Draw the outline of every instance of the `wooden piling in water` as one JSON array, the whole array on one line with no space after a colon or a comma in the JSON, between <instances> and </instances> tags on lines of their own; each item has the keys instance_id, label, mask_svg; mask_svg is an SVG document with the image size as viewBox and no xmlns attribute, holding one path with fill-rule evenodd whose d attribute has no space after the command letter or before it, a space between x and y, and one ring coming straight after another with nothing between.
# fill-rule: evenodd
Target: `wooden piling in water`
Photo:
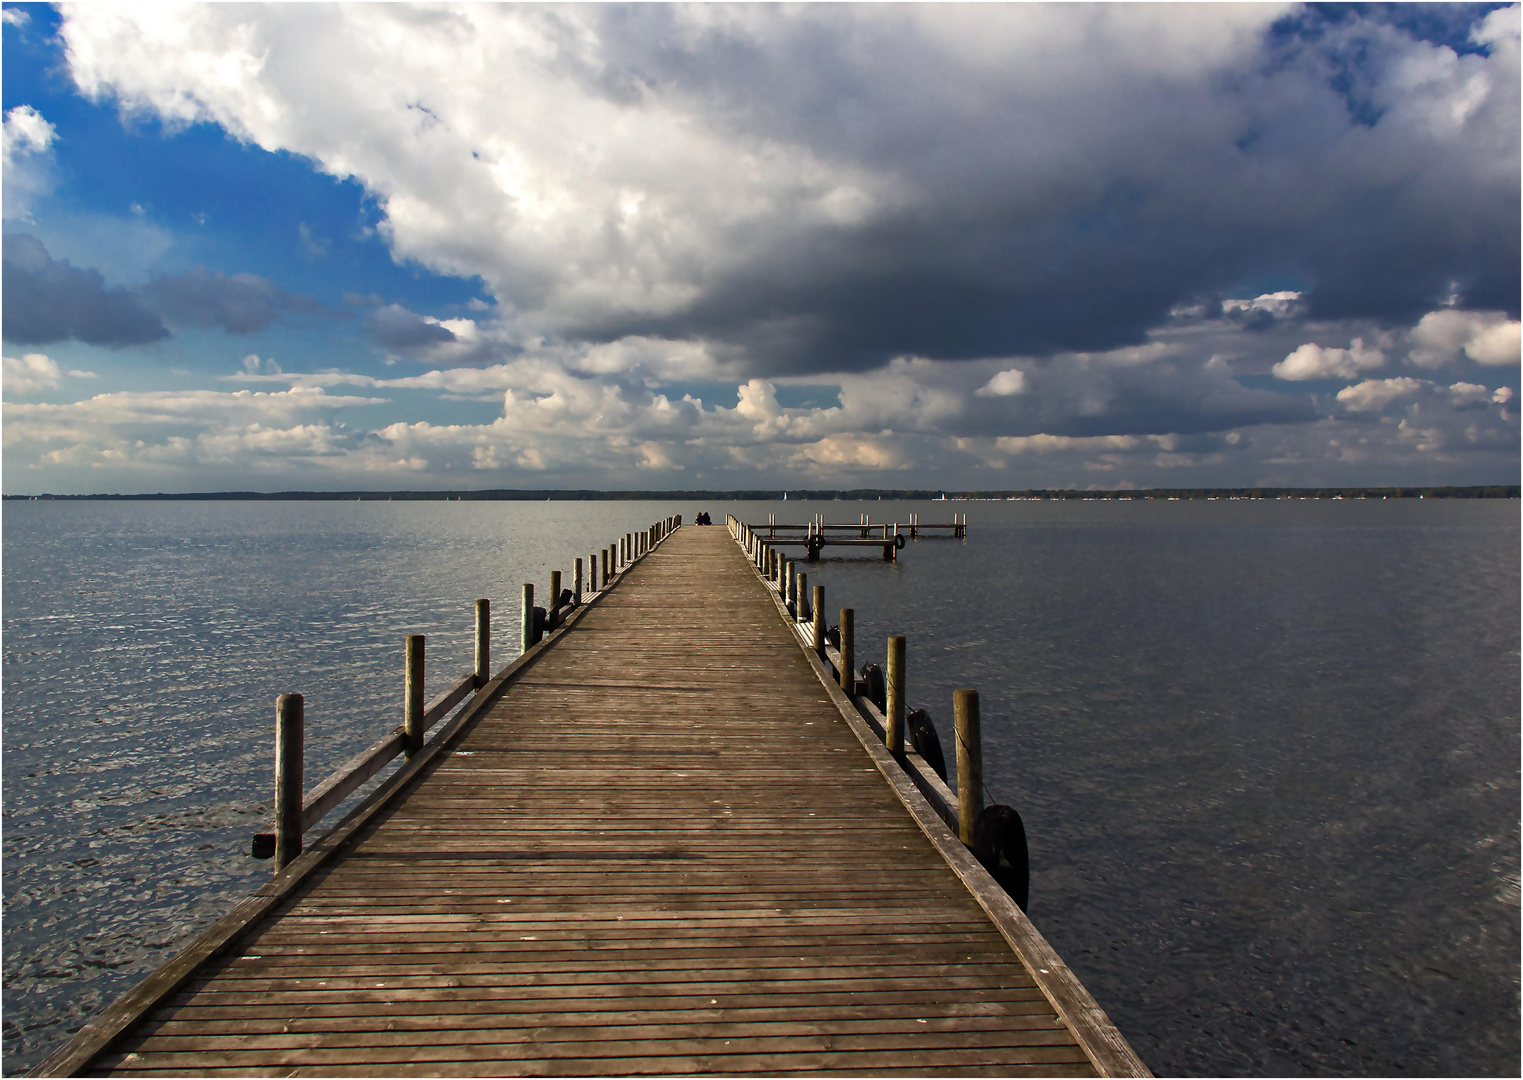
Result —
<instances>
[{"instance_id":1,"label":"wooden piling in water","mask_svg":"<svg viewBox=\"0 0 1523 1080\"><path fill-rule=\"evenodd\" d=\"M490 599L482 598L475 601L475 633L473 679L476 688L483 687L491 678L490 660Z\"/></svg>"},{"instance_id":2,"label":"wooden piling in water","mask_svg":"<svg viewBox=\"0 0 1523 1080\"><path fill-rule=\"evenodd\" d=\"M304 697L300 694L282 694L276 700L275 820L275 868L277 872L297 857L302 849L302 816L304 753Z\"/></svg>"},{"instance_id":3,"label":"wooden piling in water","mask_svg":"<svg viewBox=\"0 0 1523 1080\"><path fill-rule=\"evenodd\" d=\"M902 754L904 745L906 661L906 638L901 635L890 635L887 642L886 657L885 747L894 755Z\"/></svg>"},{"instance_id":4,"label":"wooden piling in water","mask_svg":"<svg viewBox=\"0 0 1523 1080\"><path fill-rule=\"evenodd\" d=\"M970 689L954 690L954 724L956 747L958 816L960 840L971 847L978 818L983 808L983 789L979 699L977 691Z\"/></svg>"},{"instance_id":5,"label":"wooden piling in water","mask_svg":"<svg viewBox=\"0 0 1523 1080\"><path fill-rule=\"evenodd\" d=\"M524 583L522 590L522 612L521 651L526 652L535 644L534 623L534 588L532 583Z\"/></svg>"},{"instance_id":6,"label":"wooden piling in water","mask_svg":"<svg viewBox=\"0 0 1523 1080\"><path fill-rule=\"evenodd\" d=\"M854 647L854 608L842 608L839 613L840 641L840 663L838 673L838 683L847 694L855 694Z\"/></svg>"},{"instance_id":7,"label":"wooden piling in water","mask_svg":"<svg viewBox=\"0 0 1523 1080\"><path fill-rule=\"evenodd\" d=\"M425 639L423 635L407 635L405 650L404 697L404 752L409 759L422 747L424 732L425 668Z\"/></svg>"},{"instance_id":8,"label":"wooden piling in water","mask_svg":"<svg viewBox=\"0 0 1523 1080\"><path fill-rule=\"evenodd\" d=\"M823 657L826 642L825 625L824 589L821 584L813 587L813 639L812 644L815 652Z\"/></svg>"}]
</instances>

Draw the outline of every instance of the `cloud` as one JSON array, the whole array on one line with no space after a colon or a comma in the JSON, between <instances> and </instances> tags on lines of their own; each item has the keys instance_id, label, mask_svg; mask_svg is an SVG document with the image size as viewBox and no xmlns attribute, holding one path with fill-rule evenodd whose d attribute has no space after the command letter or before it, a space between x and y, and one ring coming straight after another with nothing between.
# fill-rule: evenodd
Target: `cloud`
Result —
<instances>
[{"instance_id":1,"label":"cloud","mask_svg":"<svg viewBox=\"0 0 1523 1080\"><path fill-rule=\"evenodd\" d=\"M177 125L209 121L262 148L303 155L329 174L361 182L384 213L380 231L398 260L483 281L518 339L606 343L632 337L691 342L758 377L875 370L899 355L955 360L1102 352L1141 342L1176 309L1261 275L1306 282L1226 310L1229 323L1259 330L1302 316L1410 325L1457 288L1462 308L1515 312L1519 292L1518 9L1509 7L1478 18L1466 53L1418 37L1386 9L1136 5L532 6L268 5L250 10L219 5L65 5L61 32L79 89ZM412 323L387 330L418 347L443 338Z\"/></svg>"},{"instance_id":2,"label":"cloud","mask_svg":"<svg viewBox=\"0 0 1523 1080\"><path fill-rule=\"evenodd\" d=\"M1494 403L1493 391L1483 385L1461 382L1457 382L1448 388L1450 399L1457 409L1464 409L1484 407Z\"/></svg>"},{"instance_id":3,"label":"cloud","mask_svg":"<svg viewBox=\"0 0 1523 1080\"><path fill-rule=\"evenodd\" d=\"M5 113L3 124L3 148L7 166L22 155L43 152L50 148L56 136L56 128L31 106L21 104Z\"/></svg>"},{"instance_id":4,"label":"cloud","mask_svg":"<svg viewBox=\"0 0 1523 1080\"><path fill-rule=\"evenodd\" d=\"M324 257L329 253L332 243L331 239L317 236L304 220L298 224L298 238L300 247L304 255L311 260Z\"/></svg>"},{"instance_id":5,"label":"cloud","mask_svg":"<svg viewBox=\"0 0 1523 1080\"><path fill-rule=\"evenodd\" d=\"M0 15L0 21L7 25L22 27L28 24L30 20L30 16L25 10L18 7L4 8Z\"/></svg>"},{"instance_id":6,"label":"cloud","mask_svg":"<svg viewBox=\"0 0 1523 1080\"><path fill-rule=\"evenodd\" d=\"M145 309L136 297L121 287L107 287L100 272L75 267L66 260L53 260L42 243L30 235L7 234L3 242L3 327L5 340L25 344L44 344L73 338L94 345L121 346L150 343L170 336L156 315Z\"/></svg>"},{"instance_id":7,"label":"cloud","mask_svg":"<svg viewBox=\"0 0 1523 1080\"><path fill-rule=\"evenodd\" d=\"M142 299L166 321L178 326L217 327L230 333L247 334L263 329L275 321L282 312L310 312L317 307L311 299L286 293L269 280L250 274L223 275L198 266L181 275L157 277L138 291Z\"/></svg>"},{"instance_id":8,"label":"cloud","mask_svg":"<svg viewBox=\"0 0 1523 1080\"><path fill-rule=\"evenodd\" d=\"M3 386L5 393L25 395L40 390L53 389L59 386L63 378L96 378L93 372L65 369L45 354L31 353L18 358L7 356L0 358L3 372Z\"/></svg>"},{"instance_id":9,"label":"cloud","mask_svg":"<svg viewBox=\"0 0 1523 1080\"><path fill-rule=\"evenodd\" d=\"M1336 396L1337 401L1351 412L1377 412L1398 401L1410 400L1432 384L1408 376L1378 380L1367 380L1340 390Z\"/></svg>"},{"instance_id":10,"label":"cloud","mask_svg":"<svg viewBox=\"0 0 1523 1080\"><path fill-rule=\"evenodd\" d=\"M365 329L371 340L387 349L408 353L431 346L453 343L457 340L456 334L432 317L420 316L394 303L373 310L365 318Z\"/></svg>"},{"instance_id":11,"label":"cloud","mask_svg":"<svg viewBox=\"0 0 1523 1080\"><path fill-rule=\"evenodd\" d=\"M357 439L341 427L319 419L330 410L385 403L384 399L332 396L319 389L295 389L273 393L197 391L124 392L102 394L71 404L5 404L3 434L7 463L115 469L130 467L152 470L285 469L296 463L324 459L337 462L356 451Z\"/></svg>"},{"instance_id":12,"label":"cloud","mask_svg":"<svg viewBox=\"0 0 1523 1080\"><path fill-rule=\"evenodd\" d=\"M1478 363L1490 366L1518 365L1520 358L1520 322L1506 318L1505 313L1443 309L1426 314L1409 334L1414 346L1408 358L1412 363L1425 368L1437 368L1455 362L1461 354Z\"/></svg>"},{"instance_id":13,"label":"cloud","mask_svg":"<svg viewBox=\"0 0 1523 1080\"><path fill-rule=\"evenodd\" d=\"M1303 344L1271 369L1276 378L1293 381L1319 380L1356 377L1363 371L1384 365L1387 356L1378 349L1366 347L1363 339L1355 338L1348 349L1322 347L1314 343Z\"/></svg>"},{"instance_id":14,"label":"cloud","mask_svg":"<svg viewBox=\"0 0 1523 1080\"><path fill-rule=\"evenodd\" d=\"M31 207L37 198L51 189L53 162L52 147L56 137L56 128L31 106L19 105L5 113L3 124L3 163L4 167L3 216L6 220L31 220Z\"/></svg>"},{"instance_id":15,"label":"cloud","mask_svg":"<svg viewBox=\"0 0 1523 1080\"><path fill-rule=\"evenodd\" d=\"M1023 392L1026 386L1025 374L1021 370L1013 368L1000 371L975 393L979 396L988 397L1000 397L1017 395Z\"/></svg>"},{"instance_id":16,"label":"cloud","mask_svg":"<svg viewBox=\"0 0 1523 1080\"><path fill-rule=\"evenodd\" d=\"M1222 314L1230 320L1251 331L1264 330L1274 325L1276 321L1302 312L1301 293L1290 289L1260 295L1250 299L1223 298L1220 305Z\"/></svg>"}]
</instances>

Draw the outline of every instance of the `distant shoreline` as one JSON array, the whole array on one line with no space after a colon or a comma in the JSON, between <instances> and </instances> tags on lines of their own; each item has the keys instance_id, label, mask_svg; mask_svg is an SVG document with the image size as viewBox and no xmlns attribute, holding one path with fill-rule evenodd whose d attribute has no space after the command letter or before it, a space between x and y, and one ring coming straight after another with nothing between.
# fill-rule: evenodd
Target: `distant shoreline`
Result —
<instances>
[{"instance_id":1,"label":"distant shoreline","mask_svg":"<svg viewBox=\"0 0 1523 1080\"><path fill-rule=\"evenodd\" d=\"M795 501L929 501L1180 500L1184 499L1233 500L1437 498L1479 499L1520 498L1520 485L1272 488L1264 487L1114 490L1038 489L989 491L960 491L932 489L796 489L604 491L585 489L539 489L341 491L225 492L60 495L51 493L0 496L5 501L556 501L647 501L654 500Z\"/></svg>"}]
</instances>

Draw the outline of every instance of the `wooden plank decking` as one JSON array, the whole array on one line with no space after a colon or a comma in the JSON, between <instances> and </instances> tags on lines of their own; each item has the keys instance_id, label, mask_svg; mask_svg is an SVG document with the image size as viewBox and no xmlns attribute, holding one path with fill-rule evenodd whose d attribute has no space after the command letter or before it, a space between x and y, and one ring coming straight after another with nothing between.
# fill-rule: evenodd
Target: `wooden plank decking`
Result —
<instances>
[{"instance_id":1,"label":"wooden plank decking","mask_svg":"<svg viewBox=\"0 0 1523 1080\"><path fill-rule=\"evenodd\" d=\"M338 839L284 871L296 885L268 892L243 927L79 1070L88 1075L597 1075L827 1072L831 1074L1096 1075L1095 1063L995 924L906 805L778 614L775 600L722 527L682 529L663 542L515 676L510 689L444 739L408 782ZM1101 1066L1126 1069L1102 1050Z\"/></svg>"}]
</instances>

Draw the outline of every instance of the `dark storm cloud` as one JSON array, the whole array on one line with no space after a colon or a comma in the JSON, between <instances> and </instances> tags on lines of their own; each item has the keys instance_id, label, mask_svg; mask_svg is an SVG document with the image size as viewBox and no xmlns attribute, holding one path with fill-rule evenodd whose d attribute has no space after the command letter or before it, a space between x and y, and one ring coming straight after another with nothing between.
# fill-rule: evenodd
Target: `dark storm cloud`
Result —
<instances>
[{"instance_id":1,"label":"dark storm cloud","mask_svg":"<svg viewBox=\"0 0 1523 1080\"><path fill-rule=\"evenodd\" d=\"M247 334L263 329L278 319L283 312L311 312L317 308L313 300L284 292L268 279L249 274L225 275L197 266L187 273L172 277L158 277L140 291L144 300L169 322L176 325L220 328L230 333Z\"/></svg>"},{"instance_id":2,"label":"dark storm cloud","mask_svg":"<svg viewBox=\"0 0 1523 1080\"><path fill-rule=\"evenodd\" d=\"M3 246L3 339L20 344L44 344L73 338L93 345L120 346L143 344L168 338L169 332L161 321L123 287L108 287L97 270L76 267L66 260L54 260L40 241L30 235L6 235Z\"/></svg>"},{"instance_id":3,"label":"dark storm cloud","mask_svg":"<svg viewBox=\"0 0 1523 1080\"><path fill-rule=\"evenodd\" d=\"M456 335L446 327L430 322L395 303L374 310L365 317L365 329L372 341L386 348L404 351L457 341Z\"/></svg>"},{"instance_id":4,"label":"dark storm cloud","mask_svg":"<svg viewBox=\"0 0 1523 1080\"><path fill-rule=\"evenodd\" d=\"M1063 18L1098 28L1086 65L1044 64L1013 47L1007 69L958 70L928 38L916 11L790 19L769 11L698 34L678 30L679 14L662 8L603 10L605 54L582 75L589 90L613 100L680 100L738 141L765 138L808 148L828 164L892 179L904 196L863 222L780 230L770 245L747 236L752 258L708 280L691 304L665 315L576 313L564 330L606 340L637 332L723 341L767 373L870 368L899 353L954 358L1101 349L1142 342L1173 306L1195 295L1228 295L1238 281L1274 274L1297 282L1314 318L1368 318L1408 326L1456 292L1462 307L1517 312L1520 289L1516 47L1473 37L1490 6L1413 10L1359 6L1284 19L1213 66L1139 62L1118 40L1113 11L1061 13ZM1264 313L1240 315L1257 330L1271 323Z\"/></svg>"},{"instance_id":5,"label":"dark storm cloud","mask_svg":"<svg viewBox=\"0 0 1523 1080\"><path fill-rule=\"evenodd\" d=\"M1133 366L1099 365L1056 361L1027 370L1023 393L1009 397L971 397L967 414L959 420L959 432L984 435L1029 435L1042 433L1063 436L1194 434L1218 432L1249 425L1305 422L1319 415L1308 397L1246 387L1227 375L1167 362Z\"/></svg>"}]
</instances>

